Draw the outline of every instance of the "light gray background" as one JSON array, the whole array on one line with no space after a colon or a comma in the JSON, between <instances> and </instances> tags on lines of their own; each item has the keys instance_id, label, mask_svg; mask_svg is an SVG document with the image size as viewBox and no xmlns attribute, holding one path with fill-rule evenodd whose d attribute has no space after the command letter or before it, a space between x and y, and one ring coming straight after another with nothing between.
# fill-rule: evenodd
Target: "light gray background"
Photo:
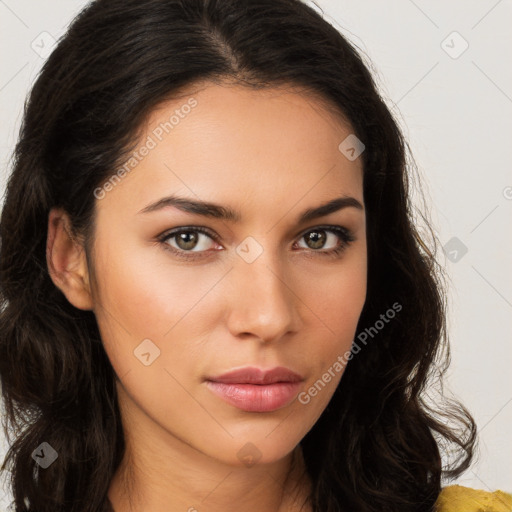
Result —
<instances>
[{"instance_id":1,"label":"light gray background","mask_svg":"<svg viewBox=\"0 0 512 512\"><path fill-rule=\"evenodd\" d=\"M448 388L463 401L474 415L480 428L480 457L459 480L460 484L489 490L500 489L512 491L512 445L510 434L512 423L512 272L510 267L512 252L512 172L512 67L511 0L451 0L396 0L380 1L317 0L327 19L358 46L373 62L377 81L406 134L422 176L431 216L442 244L446 245L454 237L468 249L465 255L455 245L439 255L450 276L449 332L452 345L452 364L448 376ZM0 130L0 190L3 196L10 156L16 140L25 97L41 66L52 39L62 35L71 19L88 2L81 0L0 0L0 51L1 55L0 98L1 119ZM0 490L0 507L8 505L10 493L6 488L4 497ZM7 443L0 443L0 457L4 455Z\"/></svg>"}]
</instances>

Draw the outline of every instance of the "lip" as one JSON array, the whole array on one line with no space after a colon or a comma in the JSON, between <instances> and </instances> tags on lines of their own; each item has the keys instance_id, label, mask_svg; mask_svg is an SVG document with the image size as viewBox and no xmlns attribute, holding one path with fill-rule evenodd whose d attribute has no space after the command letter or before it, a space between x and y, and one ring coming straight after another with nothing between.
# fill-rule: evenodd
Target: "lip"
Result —
<instances>
[{"instance_id":1,"label":"lip","mask_svg":"<svg viewBox=\"0 0 512 512\"><path fill-rule=\"evenodd\" d=\"M287 405L296 397L304 379L298 374L285 367L277 367L267 371L252 367L246 367L214 377L206 378L206 384L209 390L232 405L242 410L250 412L270 412L281 408Z\"/></svg>"},{"instance_id":2,"label":"lip","mask_svg":"<svg viewBox=\"0 0 512 512\"><path fill-rule=\"evenodd\" d=\"M256 367L246 367L228 372L216 377L208 377L206 380L228 384L256 384L260 385L267 384L271 384L281 382L298 382L304 379L298 374L287 368L282 366L279 366L269 370L263 370Z\"/></svg>"}]
</instances>

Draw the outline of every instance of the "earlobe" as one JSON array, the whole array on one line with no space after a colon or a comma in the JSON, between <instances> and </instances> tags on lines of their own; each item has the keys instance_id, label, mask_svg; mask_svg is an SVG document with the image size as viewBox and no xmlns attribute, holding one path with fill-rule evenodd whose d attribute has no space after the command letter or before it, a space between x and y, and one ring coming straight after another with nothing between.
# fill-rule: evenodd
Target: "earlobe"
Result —
<instances>
[{"instance_id":1,"label":"earlobe","mask_svg":"<svg viewBox=\"0 0 512 512\"><path fill-rule=\"evenodd\" d=\"M49 212L46 251L46 257L49 274L53 282L64 294L70 303L78 309L89 310L93 309L93 303L90 290L88 268L83 245L73 234L68 214L62 208L54 208Z\"/></svg>"}]
</instances>

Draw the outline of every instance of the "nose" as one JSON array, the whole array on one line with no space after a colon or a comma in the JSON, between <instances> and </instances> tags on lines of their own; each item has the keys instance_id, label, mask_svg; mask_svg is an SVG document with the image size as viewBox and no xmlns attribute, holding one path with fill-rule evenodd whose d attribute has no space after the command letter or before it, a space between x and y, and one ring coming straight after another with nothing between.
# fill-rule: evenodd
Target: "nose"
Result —
<instances>
[{"instance_id":1,"label":"nose","mask_svg":"<svg viewBox=\"0 0 512 512\"><path fill-rule=\"evenodd\" d=\"M285 266L278 257L265 250L254 262L248 263L241 258L236 258L230 277L228 327L233 336L243 338L253 336L265 342L277 341L290 332L297 331L300 327L300 320L298 308L300 302Z\"/></svg>"}]
</instances>

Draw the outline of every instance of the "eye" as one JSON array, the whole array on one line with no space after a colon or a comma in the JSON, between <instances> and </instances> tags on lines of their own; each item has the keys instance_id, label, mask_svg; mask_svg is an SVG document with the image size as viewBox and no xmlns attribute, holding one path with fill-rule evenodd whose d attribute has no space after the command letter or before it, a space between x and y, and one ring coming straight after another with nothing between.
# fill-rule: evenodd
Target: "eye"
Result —
<instances>
[{"instance_id":1,"label":"eye","mask_svg":"<svg viewBox=\"0 0 512 512\"><path fill-rule=\"evenodd\" d=\"M309 230L301 236L300 241L305 240L306 245L306 249L310 249L322 255L339 255L349 244L355 240L353 234L346 228L339 226L320 226ZM326 249L321 251L318 249ZM324 248L326 244L328 247Z\"/></svg>"},{"instance_id":2,"label":"eye","mask_svg":"<svg viewBox=\"0 0 512 512\"><path fill-rule=\"evenodd\" d=\"M208 250L208 245L215 241L215 237L209 231L204 228L198 226L191 228L180 228L163 235L160 239L160 241L166 244L168 249L179 254L186 252L191 252L195 253L200 252L204 252ZM186 253L184 256L187 257Z\"/></svg>"},{"instance_id":3,"label":"eye","mask_svg":"<svg viewBox=\"0 0 512 512\"><path fill-rule=\"evenodd\" d=\"M183 259L195 259L208 256L208 252L220 250L219 248L213 248L218 241L218 237L212 232L204 227L195 226L177 228L169 232L162 234L158 239L163 245L165 249L170 251L176 256ZM301 235L300 241L305 240L307 245L306 247L300 247L300 249L311 249L307 252L320 256L339 256L355 239L351 231L341 226L320 226L310 229Z\"/></svg>"}]
</instances>

